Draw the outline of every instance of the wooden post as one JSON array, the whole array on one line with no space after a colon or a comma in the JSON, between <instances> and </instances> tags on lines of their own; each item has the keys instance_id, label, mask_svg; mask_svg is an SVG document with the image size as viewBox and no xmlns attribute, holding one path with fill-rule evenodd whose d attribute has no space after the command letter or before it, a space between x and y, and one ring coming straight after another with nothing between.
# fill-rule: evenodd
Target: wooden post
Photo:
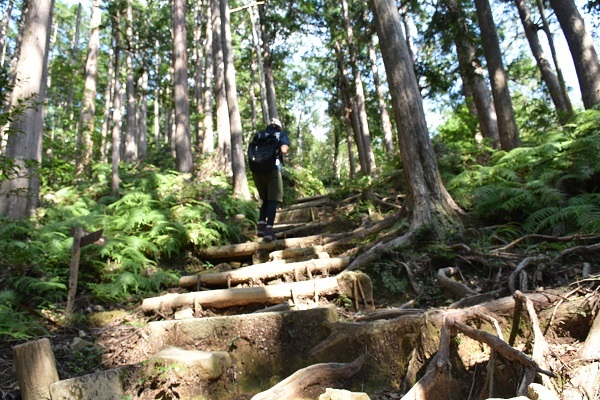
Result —
<instances>
[{"instance_id":1,"label":"wooden post","mask_svg":"<svg viewBox=\"0 0 600 400\"><path fill-rule=\"evenodd\" d=\"M13 347L15 369L20 389L21 396L23 400L47 400L51 399L50 390L50 385L59 380L54 354L49 339L44 338L39 340L29 342L19 345Z\"/></svg>"},{"instance_id":2,"label":"wooden post","mask_svg":"<svg viewBox=\"0 0 600 400\"><path fill-rule=\"evenodd\" d=\"M81 239L83 235L83 229L80 227L76 227L72 229L73 243L72 253L71 257L69 281L69 287L67 301L66 313L70 314L74 311L75 305L75 298L77 287L79 263L80 258L81 244Z\"/></svg>"}]
</instances>

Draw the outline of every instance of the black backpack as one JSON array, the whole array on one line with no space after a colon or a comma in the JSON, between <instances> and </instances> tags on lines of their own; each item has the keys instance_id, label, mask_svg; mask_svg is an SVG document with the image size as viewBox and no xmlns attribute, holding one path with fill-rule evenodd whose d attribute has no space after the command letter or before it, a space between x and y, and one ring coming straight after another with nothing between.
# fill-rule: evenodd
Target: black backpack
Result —
<instances>
[{"instance_id":1,"label":"black backpack","mask_svg":"<svg viewBox=\"0 0 600 400\"><path fill-rule=\"evenodd\" d=\"M248 147L248 161L251 172L266 173L271 171L275 168L276 162L280 147L278 138L276 134L272 132L261 131L256 133Z\"/></svg>"}]
</instances>

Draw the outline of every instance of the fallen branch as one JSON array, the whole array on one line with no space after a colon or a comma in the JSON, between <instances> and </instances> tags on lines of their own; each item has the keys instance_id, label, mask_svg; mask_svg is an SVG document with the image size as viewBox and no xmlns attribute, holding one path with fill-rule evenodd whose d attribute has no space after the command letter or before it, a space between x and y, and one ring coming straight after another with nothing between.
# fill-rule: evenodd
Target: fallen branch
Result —
<instances>
[{"instance_id":1,"label":"fallen branch","mask_svg":"<svg viewBox=\"0 0 600 400\"><path fill-rule=\"evenodd\" d=\"M325 363L312 365L297 371L273 387L266 391L259 393L252 397L252 400L271 400L315 398L325 392L326 388L338 387L343 384L343 381L352 377L359 372L368 356L362 355L351 363Z\"/></svg>"}]
</instances>

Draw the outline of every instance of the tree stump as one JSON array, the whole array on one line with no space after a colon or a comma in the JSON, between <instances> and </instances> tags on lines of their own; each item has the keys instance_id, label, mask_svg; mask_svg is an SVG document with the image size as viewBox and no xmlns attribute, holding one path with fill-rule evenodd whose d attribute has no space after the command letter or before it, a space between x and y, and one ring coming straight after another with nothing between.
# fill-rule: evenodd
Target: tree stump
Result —
<instances>
[{"instance_id":1,"label":"tree stump","mask_svg":"<svg viewBox=\"0 0 600 400\"><path fill-rule=\"evenodd\" d=\"M42 400L51 399L50 392L50 385L59 380L54 354L49 340L45 338L35 341L29 342L19 345L13 347L14 357L14 362L17 378L19 384L21 396L23 400Z\"/></svg>"}]
</instances>

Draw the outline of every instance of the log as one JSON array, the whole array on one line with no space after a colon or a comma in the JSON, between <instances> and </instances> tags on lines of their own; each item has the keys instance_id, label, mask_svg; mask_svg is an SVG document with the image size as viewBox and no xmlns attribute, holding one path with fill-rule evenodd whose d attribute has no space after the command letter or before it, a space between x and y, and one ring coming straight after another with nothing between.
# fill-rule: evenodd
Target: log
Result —
<instances>
[{"instance_id":1,"label":"log","mask_svg":"<svg viewBox=\"0 0 600 400\"><path fill-rule=\"evenodd\" d=\"M322 245L335 239L338 235L315 235L313 236L287 239L270 242L250 242L238 244L222 246L212 246L199 251L200 258L212 260L239 258L246 258L250 257L256 252L262 250L271 252L276 250L280 250L288 248L296 248L309 247L315 245Z\"/></svg>"},{"instance_id":2,"label":"log","mask_svg":"<svg viewBox=\"0 0 600 400\"><path fill-rule=\"evenodd\" d=\"M308 248L292 249L287 249L274 251L269 254L269 261L283 260L294 259L301 257L310 256L316 256L319 258L323 258L319 255L326 252L323 251L323 246L313 246Z\"/></svg>"},{"instance_id":3,"label":"log","mask_svg":"<svg viewBox=\"0 0 600 400\"><path fill-rule=\"evenodd\" d=\"M365 281L362 287L370 285L370 279L364 273L343 273L335 277L326 278L300 282L283 284L261 287L223 289L179 294L168 294L157 297L144 299L141 306L143 312L149 313L153 312L166 313L171 313L175 310L184 307L190 307L197 304L205 308L223 308L253 304L276 304L281 303L296 296L316 296L320 294L343 293L351 298L355 297L348 282L358 280ZM372 292L367 292L365 296L371 299Z\"/></svg>"},{"instance_id":4,"label":"log","mask_svg":"<svg viewBox=\"0 0 600 400\"><path fill-rule=\"evenodd\" d=\"M50 385L59 380L54 354L49 339L44 338L39 340L33 341L18 345L13 347L15 368L20 390L22 400L42 400L51 399L50 390Z\"/></svg>"},{"instance_id":5,"label":"log","mask_svg":"<svg viewBox=\"0 0 600 400\"><path fill-rule=\"evenodd\" d=\"M339 385L341 381L351 378L359 372L363 365L367 356L364 355L359 357L351 363L325 363L312 365L297 371L273 387L266 391L257 394L250 400L270 400L293 399L315 398L320 394L324 393L326 388Z\"/></svg>"},{"instance_id":6,"label":"log","mask_svg":"<svg viewBox=\"0 0 600 400\"><path fill-rule=\"evenodd\" d=\"M318 217L318 209L315 207L307 207L305 208L300 208L291 210L287 210L281 211L276 214L275 220L275 224L283 223L300 222L306 222L315 221Z\"/></svg>"},{"instance_id":7,"label":"log","mask_svg":"<svg viewBox=\"0 0 600 400\"><path fill-rule=\"evenodd\" d=\"M318 259L301 262L287 263L283 260L254 265L230 271L202 274L200 277L202 286L223 286L236 285L254 280L258 280L267 281L281 277L285 275L308 271L311 275L316 272L323 275L327 272L336 273L342 271L350 262L350 258L347 257L343 258ZM195 288L198 284L199 275L194 275L190 276L185 276L180 278L180 286L186 288Z\"/></svg>"}]
</instances>

